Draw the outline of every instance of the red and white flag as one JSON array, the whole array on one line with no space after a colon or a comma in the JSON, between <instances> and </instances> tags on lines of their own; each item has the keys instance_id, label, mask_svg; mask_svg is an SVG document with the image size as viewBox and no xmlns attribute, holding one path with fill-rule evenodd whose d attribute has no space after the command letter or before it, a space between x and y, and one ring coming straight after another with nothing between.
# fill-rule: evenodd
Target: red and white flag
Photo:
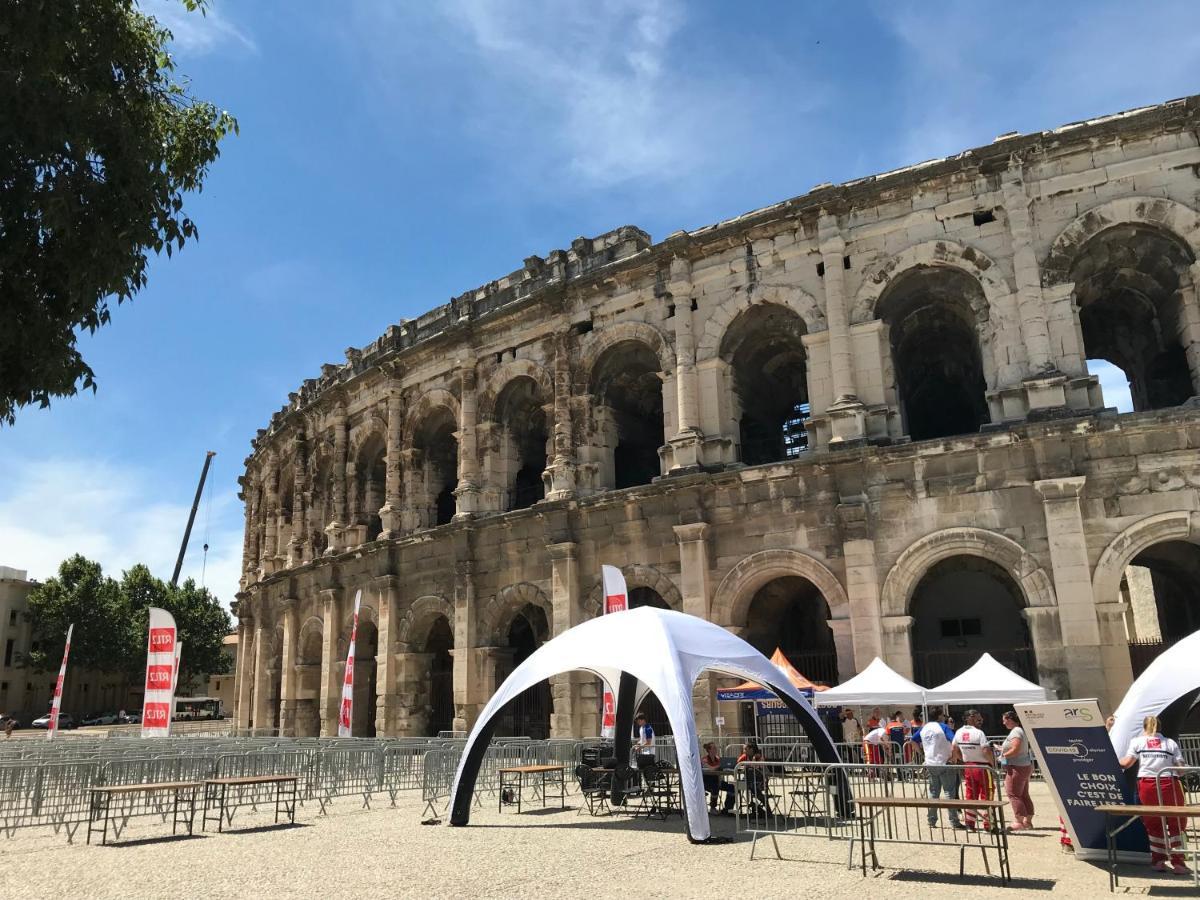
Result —
<instances>
[{"instance_id":1,"label":"red and white flag","mask_svg":"<svg viewBox=\"0 0 1200 900\"><path fill-rule=\"evenodd\" d=\"M353 706L353 691L355 650L357 630L362 590L356 592L350 640L344 676L339 710L338 731L338 737L351 737Z\"/></svg>"},{"instance_id":2,"label":"red and white flag","mask_svg":"<svg viewBox=\"0 0 1200 900\"><path fill-rule=\"evenodd\" d=\"M170 724L174 720L176 695L180 666L180 661L182 641L177 639L175 646L172 678L171 687L171 704L170 715L168 721L168 734L169 736Z\"/></svg>"},{"instance_id":3,"label":"red and white flag","mask_svg":"<svg viewBox=\"0 0 1200 900\"><path fill-rule=\"evenodd\" d=\"M147 660L141 733L142 737L168 737L173 703L173 691L175 680L177 633L175 621L171 613L152 606L149 610L149 630L147 650Z\"/></svg>"},{"instance_id":4,"label":"red and white flag","mask_svg":"<svg viewBox=\"0 0 1200 900\"><path fill-rule=\"evenodd\" d=\"M628 594L625 580L620 570L614 566L602 565L602 586L604 598L604 614L628 610ZM615 735L615 700L611 687L606 685L603 694L603 704L601 736L611 740Z\"/></svg>"},{"instance_id":5,"label":"red and white flag","mask_svg":"<svg viewBox=\"0 0 1200 900\"><path fill-rule=\"evenodd\" d=\"M61 704L63 687L73 631L73 623L68 629L64 651L52 700L49 724L47 730L47 739L51 739L57 734L59 715Z\"/></svg>"}]
</instances>

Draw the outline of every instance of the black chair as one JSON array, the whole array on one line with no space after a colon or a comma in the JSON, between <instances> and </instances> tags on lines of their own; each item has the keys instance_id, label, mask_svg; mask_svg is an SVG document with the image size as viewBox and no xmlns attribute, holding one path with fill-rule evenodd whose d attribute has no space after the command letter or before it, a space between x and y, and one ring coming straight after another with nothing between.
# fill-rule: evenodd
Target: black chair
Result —
<instances>
[{"instance_id":1,"label":"black chair","mask_svg":"<svg viewBox=\"0 0 1200 900\"><path fill-rule=\"evenodd\" d=\"M593 817L603 812L608 813L612 812L608 800L611 787L611 772L597 772L587 765L582 763L575 768L575 773L584 804ZM585 808L581 806L580 812Z\"/></svg>"},{"instance_id":2,"label":"black chair","mask_svg":"<svg viewBox=\"0 0 1200 900\"><path fill-rule=\"evenodd\" d=\"M637 815L656 816L664 821L672 812L682 816L682 808L679 802L678 773L666 762L648 766L641 770L644 781L644 786L639 799L639 804L632 814Z\"/></svg>"},{"instance_id":3,"label":"black chair","mask_svg":"<svg viewBox=\"0 0 1200 900\"><path fill-rule=\"evenodd\" d=\"M612 788L613 804L624 806L628 809L630 799L636 804L631 811L635 811L640 804L643 793L642 773L637 769L627 764L615 766L612 776Z\"/></svg>"}]
</instances>

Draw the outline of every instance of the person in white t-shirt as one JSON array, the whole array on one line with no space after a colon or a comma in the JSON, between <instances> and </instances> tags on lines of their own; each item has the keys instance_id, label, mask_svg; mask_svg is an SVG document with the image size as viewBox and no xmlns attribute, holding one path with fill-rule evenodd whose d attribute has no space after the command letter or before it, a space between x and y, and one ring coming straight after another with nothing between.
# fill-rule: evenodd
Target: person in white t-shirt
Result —
<instances>
[{"instance_id":1,"label":"person in white t-shirt","mask_svg":"<svg viewBox=\"0 0 1200 900\"><path fill-rule=\"evenodd\" d=\"M966 724L957 730L953 739L951 761L961 760L964 764L963 781L963 798L967 800L992 800L994 793L991 767L995 761L994 751L981 728L984 719L977 709L968 710L965 718ZM969 808L965 813L965 825L968 830L975 830L978 811ZM982 828L990 830L990 817L985 809L982 816Z\"/></svg>"},{"instance_id":2,"label":"person in white t-shirt","mask_svg":"<svg viewBox=\"0 0 1200 900\"><path fill-rule=\"evenodd\" d=\"M885 760L885 748L891 746L891 739L886 724L882 724L866 732L863 738L864 756L869 765L882 765Z\"/></svg>"},{"instance_id":3,"label":"person in white t-shirt","mask_svg":"<svg viewBox=\"0 0 1200 900\"><path fill-rule=\"evenodd\" d=\"M929 721L913 736L913 740L922 746L928 779L929 798L937 800L940 796L950 800L956 798L958 791L958 770L949 764L953 750L952 741L955 733L947 726L941 709L935 707L929 710ZM928 812L928 823L931 828L938 824L940 814L932 807ZM963 828L957 810L950 810L949 816L952 827Z\"/></svg>"},{"instance_id":4,"label":"person in white t-shirt","mask_svg":"<svg viewBox=\"0 0 1200 900\"><path fill-rule=\"evenodd\" d=\"M1144 719L1142 734L1132 739L1126 754L1120 762L1126 769L1137 763L1139 803L1148 806L1185 806L1184 795L1179 781L1171 770L1186 764L1179 745L1173 740L1160 734L1157 716L1149 716ZM1144 816L1142 821L1149 836L1152 867L1159 871L1172 871L1183 876L1192 874L1183 859L1181 834L1184 822L1178 817Z\"/></svg>"}]
</instances>

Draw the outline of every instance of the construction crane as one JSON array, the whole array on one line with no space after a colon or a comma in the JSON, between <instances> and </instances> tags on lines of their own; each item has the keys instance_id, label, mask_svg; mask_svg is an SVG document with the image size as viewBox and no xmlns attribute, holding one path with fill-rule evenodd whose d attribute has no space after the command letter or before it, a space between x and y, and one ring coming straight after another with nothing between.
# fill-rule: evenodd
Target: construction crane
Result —
<instances>
[{"instance_id":1,"label":"construction crane","mask_svg":"<svg viewBox=\"0 0 1200 900\"><path fill-rule=\"evenodd\" d=\"M198 507L212 459L217 454L213 451L207 451L195 496L188 519L179 553L171 580L172 587L177 585L187 548Z\"/></svg>"}]
</instances>

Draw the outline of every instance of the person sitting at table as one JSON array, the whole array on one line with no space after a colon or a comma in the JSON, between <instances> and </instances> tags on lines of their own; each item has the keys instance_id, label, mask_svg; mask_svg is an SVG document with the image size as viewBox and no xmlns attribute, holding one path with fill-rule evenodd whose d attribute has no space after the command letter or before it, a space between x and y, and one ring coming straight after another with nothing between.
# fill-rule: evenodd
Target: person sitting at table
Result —
<instances>
[{"instance_id":1,"label":"person sitting at table","mask_svg":"<svg viewBox=\"0 0 1200 900\"><path fill-rule=\"evenodd\" d=\"M767 804L766 789L767 778L764 768L759 766L755 766L746 768L745 773L747 789L750 799L751 813L765 816L770 812ZM743 745L743 750L736 763L751 762L761 762L765 759L755 739L751 738Z\"/></svg>"},{"instance_id":2,"label":"person sitting at table","mask_svg":"<svg viewBox=\"0 0 1200 900\"><path fill-rule=\"evenodd\" d=\"M1179 745L1173 740L1161 734L1158 717L1151 715L1144 719L1142 734L1132 739L1126 754L1120 761L1122 767L1128 768L1137 763L1139 804L1146 806L1185 806L1185 801L1180 782L1170 770L1186 764ZM1190 875L1191 871L1184 862L1181 836L1184 820L1177 817L1143 816L1142 820L1149 838L1152 868L1158 871L1172 871L1176 874Z\"/></svg>"},{"instance_id":3,"label":"person sitting at table","mask_svg":"<svg viewBox=\"0 0 1200 900\"><path fill-rule=\"evenodd\" d=\"M721 759L715 742L709 742L704 745L701 761L703 772L703 779L705 791L711 796L710 805L710 811L716 814L720 793L725 793L725 801L722 811L726 814L732 813L735 800L735 790L732 784L722 778L718 773L721 768Z\"/></svg>"}]
</instances>

